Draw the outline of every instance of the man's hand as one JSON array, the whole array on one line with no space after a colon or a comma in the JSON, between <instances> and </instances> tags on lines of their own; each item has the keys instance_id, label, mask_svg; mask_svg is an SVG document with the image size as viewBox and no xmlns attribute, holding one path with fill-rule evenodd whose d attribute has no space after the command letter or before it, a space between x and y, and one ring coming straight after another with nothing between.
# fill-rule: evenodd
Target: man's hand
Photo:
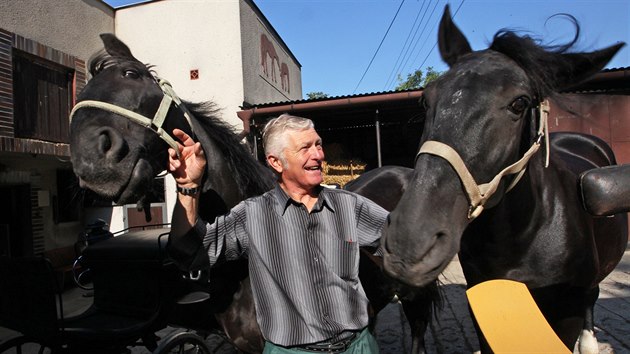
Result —
<instances>
[{"instance_id":1,"label":"man's hand","mask_svg":"<svg viewBox=\"0 0 630 354\"><path fill-rule=\"evenodd\" d=\"M183 131L175 128L172 133L183 143L178 143L181 158L178 158L174 149L168 148L169 158L169 164L168 169L175 179L178 186L189 188L200 187L205 170L206 164L206 159L200 143L195 141Z\"/></svg>"}]
</instances>

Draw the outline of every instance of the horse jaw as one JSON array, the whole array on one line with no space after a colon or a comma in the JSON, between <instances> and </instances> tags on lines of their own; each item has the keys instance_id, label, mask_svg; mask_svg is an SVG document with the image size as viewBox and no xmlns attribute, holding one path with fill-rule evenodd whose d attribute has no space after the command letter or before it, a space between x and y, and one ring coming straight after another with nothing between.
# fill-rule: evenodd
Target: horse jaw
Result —
<instances>
[{"instance_id":1,"label":"horse jaw","mask_svg":"<svg viewBox=\"0 0 630 354\"><path fill-rule=\"evenodd\" d=\"M396 208L390 214L389 221L383 229L381 242L384 253L383 266L387 274L411 286L417 287L424 286L436 280L439 275L448 265L459 249L462 235L469 222L467 217L468 201L461 189L459 181L450 168L443 174L438 173L440 164L431 168L423 167L415 171L432 171L428 173L416 173Z\"/></svg>"}]
</instances>

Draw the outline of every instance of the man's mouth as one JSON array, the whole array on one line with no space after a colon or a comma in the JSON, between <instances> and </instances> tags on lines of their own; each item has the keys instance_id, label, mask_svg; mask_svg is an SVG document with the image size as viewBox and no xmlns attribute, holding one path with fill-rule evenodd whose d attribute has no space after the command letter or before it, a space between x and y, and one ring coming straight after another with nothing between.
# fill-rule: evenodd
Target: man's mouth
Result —
<instances>
[{"instance_id":1,"label":"man's mouth","mask_svg":"<svg viewBox=\"0 0 630 354\"><path fill-rule=\"evenodd\" d=\"M306 170L311 171L317 171L321 170L321 166L311 166L309 167L305 167Z\"/></svg>"}]
</instances>

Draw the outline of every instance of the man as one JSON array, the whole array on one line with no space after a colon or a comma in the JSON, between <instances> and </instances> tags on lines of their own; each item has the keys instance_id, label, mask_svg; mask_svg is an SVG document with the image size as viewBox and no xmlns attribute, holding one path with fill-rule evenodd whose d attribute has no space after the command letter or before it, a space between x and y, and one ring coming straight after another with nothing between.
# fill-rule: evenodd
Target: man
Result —
<instances>
[{"instance_id":1,"label":"man","mask_svg":"<svg viewBox=\"0 0 630 354\"><path fill-rule=\"evenodd\" d=\"M312 120L285 114L268 122L263 131L263 142L267 162L277 175L277 186L266 194L243 201L227 214L210 223L197 218L198 189L201 184L206 162L201 146L178 129L173 132L184 144L180 146L181 158L171 148L169 169L175 178L180 193L173 214L170 247L172 254L187 254L191 260L199 250L207 252L213 265L221 254L228 260L244 257L248 257L250 275L259 325L266 341L264 353L303 353L307 351L325 351L349 353L379 353L374 337L365 329L368 324L368 301L358 277L359 246L376 246L387 214L385 210L367 199L346 191L321 188L324 155L321 139L315 130Z\"/></svg>"}]
</instances>

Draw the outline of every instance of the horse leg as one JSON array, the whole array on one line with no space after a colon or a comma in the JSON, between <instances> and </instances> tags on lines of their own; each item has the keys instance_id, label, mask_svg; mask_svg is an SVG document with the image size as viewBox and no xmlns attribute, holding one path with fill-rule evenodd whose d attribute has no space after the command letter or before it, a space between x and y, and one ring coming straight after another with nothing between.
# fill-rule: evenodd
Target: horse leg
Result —
<instances>
[{"instance_id":1,"label":"horse leg","mask_svg":"<svg viewBox=\"0 0 630 354\"><path fill-rule=\"evenodd\" d=\"M230 342L241 352L246 353L262 353L264 346L264 340L256 319L256 312L249 277L240 282L240 288L234 295L232 303L223 312L214 314L223 329Z\"/></svg>"},{"instance_id":2,"label":"horse leg","mask_svg":"<svg viewBox=\"0 0 630 354\"><path fill-rule=\"evenodd\" d=\"M599 353L599 349L597 340L594 334L594 306L599 294L599 286L593 290L588 298L587 304L585 304L585 312L584 325L579 337L579 342L578 349L580 354L595 354Z\"/></svg>"}]
</instances>

